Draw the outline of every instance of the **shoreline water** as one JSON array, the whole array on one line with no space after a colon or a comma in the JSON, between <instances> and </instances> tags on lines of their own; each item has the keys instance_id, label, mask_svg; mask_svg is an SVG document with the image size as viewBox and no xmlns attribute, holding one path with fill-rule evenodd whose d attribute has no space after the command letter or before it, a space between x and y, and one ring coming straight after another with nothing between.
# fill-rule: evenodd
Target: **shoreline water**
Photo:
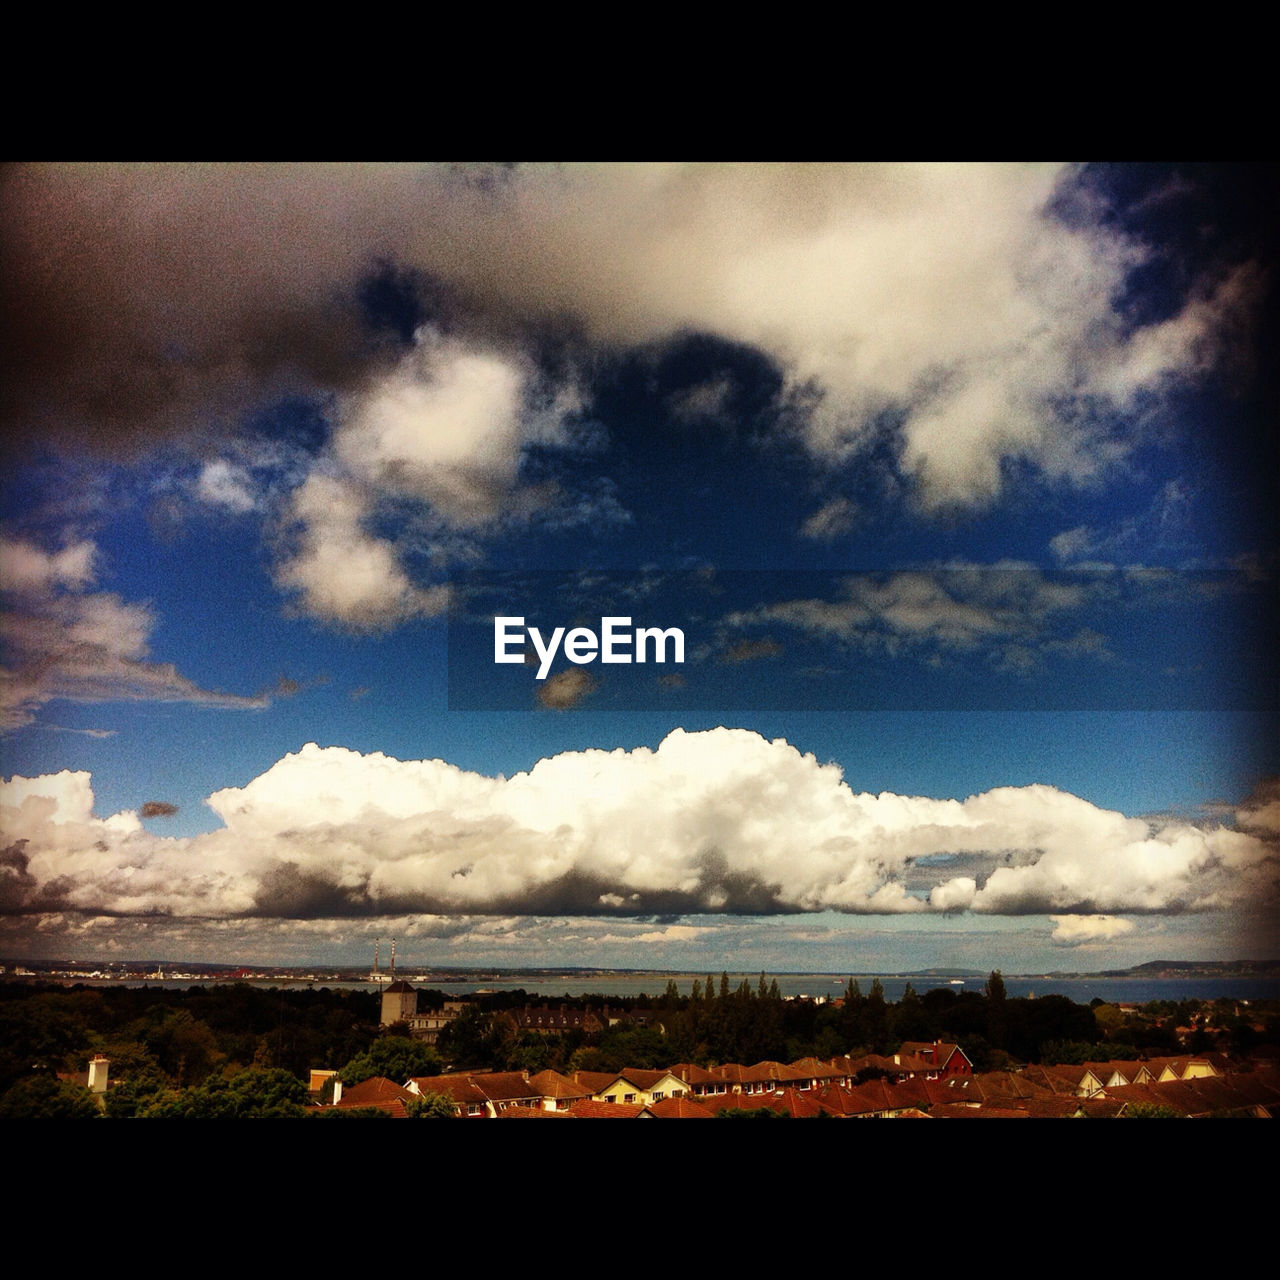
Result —
<instances>
[{"instance_id":1,"label":"shoreline water","mask_svg":"<svg viewBox=\"0 0 1280 1280\"><path fill-rule=\"evenodd\" d=\"M1280 977L1185 976L1149 977L1081 975L1003 975L1007 996L1017 998L1062 995L1085 1005L1095 998L1111 1003L1142 1003L1159 1000L1234 998L1243 1001L1280 999ZM706 974L665 973L585 974L487 976L477 980L451 981L408 970L397 975L416 988L438 990L450 997L524 990L532 1001L590 997L659 999L673 979L682 997L689 996L694 981L705 982ZM186 973L176 977L98 978L58 975L6 975L6 981L94 987L151 986L176 989L244 983L265 988L320 988L379 991L383 983L312 975L293 977L283 975L207 977ZM908 983L921 995L936 987L958 992L983 992L986 978L969 975L882 975L852 974L865 995L878 976L888 1002L900 1001ZM784 997L828 1000L842 997L849 974L766 974ZM745 976L755 990L759 974L730 974L730 991L736 991Z\"/></svg>"}]
</instances>

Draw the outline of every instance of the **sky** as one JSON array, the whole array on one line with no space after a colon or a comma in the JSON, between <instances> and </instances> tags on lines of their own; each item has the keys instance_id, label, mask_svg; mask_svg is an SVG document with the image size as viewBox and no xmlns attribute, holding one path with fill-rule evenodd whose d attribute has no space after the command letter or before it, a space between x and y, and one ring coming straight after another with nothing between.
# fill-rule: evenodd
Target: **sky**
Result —
<instances>
[{"instance_id":1,"label":"sky","mask_svg":"<svg viewBox=\"0 0 1280 1280\"><path fill-rule=\"evenodd\" d=\"M1276 688L1275 167L1238 165L47 165L0 169L5 352L0 550L0 957L363 964L393 937L403 965L867 972L946 966L1025 972L1278 956L1280 800Z\"/></svg>"}]
</instances>

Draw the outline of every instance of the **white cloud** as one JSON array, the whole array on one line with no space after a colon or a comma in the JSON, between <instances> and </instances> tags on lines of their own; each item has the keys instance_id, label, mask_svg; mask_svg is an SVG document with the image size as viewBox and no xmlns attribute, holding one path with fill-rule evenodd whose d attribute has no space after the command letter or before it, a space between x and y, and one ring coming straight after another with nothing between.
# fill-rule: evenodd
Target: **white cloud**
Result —
<instances>
[{"instance_id":1,"label":"white cloud","mask_svg":"<svg viewBox=\"0 0 1280 1280\"><path fill-rule=\"evenodd\" d=\"M1108 528L1078 526L1055 535L1049 542L1050 549L1059 563L1082 567L1120 563L1141 564L1151 558L1184 553L1193 545L1192 530L1194 496L1185 483L1175 479L1166 482L1143 513L1125 519Z\"/></svg>"},{"instance_id":2,"label":"white cloud","mask_svg":"<svg viewBox=\"0 0 1280 1280\"><path fill-rule=\"evenodd\" d=\"M723 728L700 733L672 732L657 749L566 752L508 779L483 777L438 760L408 761L309 744L246 785L217 791L208 802L226 826L208 835L177 840L142 830L135 814L95 820L88 778L82 774L13 782L0 789L0 813L6 842L26 841L12 906L30 911L153 912L213 918L249 915L298 919L377 915L620 916L837 911L856 914L953 913L1078 916L1227 909L1275 900L1276 850L1258 835L1176 821L1158 829L1046 786L1004 787L962 801L852 792L837 767L748 731ZM975 872L955 873L966 858Z\"/></svg>"},{"instance_id":3,"label":"white cloud","mask_svg":"<svg viewBox=\"0 0 1280 1280\"><path fill-rule=\"evenodd\" d=\"M384 629L416 616L433 616L448 606L445 586L419 586L406 570L396 535L376 536L370 530L374 515L388 504L408 500L420 506L428 526L439 533L432 547L436 558L466 559L475 553L468 537L501 519L518 520L552 511L549 520L574 520L554 486L521 489L517 480L522 453L528 443L557 441L565 416L580 407L575 387L542 388L525 358L420 330L414 349L392 370L380 372L344 400L331 452L320 458L290 500L294 540L277 563L276 580L309 614L359 630ZM609 508L607 492L602 504L589 504L584 519Z\"/></svg>"},{"instance_id":4,"label":"white cloud","mask_svg":"<svg viewBox=\"0 0 1280 1280\"><path fill-rule=\"evenodd\" d=\"M417 616L434 616L444 611L448 602L447 587L418 588L409 578L392 543L366 531L368 497L360 487L346 480L314 472L293 494L290 513L297 527L291 549L282 555L276 570L276 581L284 590L296 593L301 607L309 613L357 630L378 630Z\"/></svg>"},{"instance_id":5,"label":"white cloud","mask_svg":"<svg viewBox=\"0 0 1280 1280\"><path fill-rule=\"evenodd\" d=\"M15 539L2 539L0 543L0 590L24 595L35 594L40 595L57 588L83 589L93 583L95 575L96 546L90 541L84 540L68 545L58 552L50 553L30 543Z\"/></svg>"},{"instance_id":6,"label":"white cloud","mask_svg":"<svg viewBox=\"0 0 1280 1280\"><path fill-rule=\"evenodd\" d=\"M852 575L839 580L837 598L798 598L731 614L724 621L737 628L780 623L811 634L876 651L896 652L904 646L956 653L985 649L1010 666L1027 664L1035 658L1028 644L1065 643L1049 640L1053 630L1079 611L1105 584L1090 578L1071 580L1054 579L1031 567L998 563L994 565L905 571L884 575ZM1099 653L1099 637L1092 633L1071 638L1071 651Z\"/></svg>"},{"instance_id":7,"label":"white cloud","mask_svg":"<svg viewBox=\"0 0 1280 1280\"><path fill-rule=\"evenodd\" d=\"M1052 936L1052 942L1057 945L1074 946L1100 942L1111 942L1133 931L1134 926L1131 921L1121 918L1103 915L1079 915L1059 916L1055 915L1050 917L1055 926Z\"/></svg>"},{"instance_id":8,"label":"white cloud","mask_svg":"<svg viewBox=\"0 0 1280 1280\"><path fill-rule=\"evenodd\" d=\"M197 483L197 492L204 501L212 505L223 507L235 513L245 513L253 510L257 505L252 478L246 469L223 459L214 459L202 467Z\"/></svg>"},{"instance_id":9,"label":"white cloud","mask_svg":"<svg viewBox=\"0 0 1280 1280\"><path fill-rule=\"evenodd\" d=\"M337 456L351 474L371 483L421 498L452 525L466 527L492 520L500 511L503 498L515 487L522 443L522 420L530 373L518 357L508 357L423 333L415 350L387 375L379 378L346 406L335 446Z\"/></svg>"},{"instance_id":10,"label":"white cloud","mask_svg":"<svg viewBox=\"0 0 1280 1280\"><path fill-rule=\"evenodd\" d=\"M831 542L849 532L857 522L860 509L845 497L835 497L826 503L806 519L801 528L802 535L813 540Z\"/></svg>"},{"instance_id":11,"label":"white cloud","mask_svg":"<svg viewBox=\"0 0 1280 1280\"><path fill-rule=\"evenodd\" d=\"M122 700L180 701L225 708L247 708L267 706L266 700L208 691L181 675L172 664L149 662L149 641L157 619L149 606L125 601L113 593L85 591L93 583L94 544L82 541L57 553L45 553L29 544L0 539L0 562L6 570L2 586L11 606L0 617L0 633L11 665L0 671L0 728L14 728L31 722L39 707L57 697L83 702Z\"/></svg>"}]
</instances>

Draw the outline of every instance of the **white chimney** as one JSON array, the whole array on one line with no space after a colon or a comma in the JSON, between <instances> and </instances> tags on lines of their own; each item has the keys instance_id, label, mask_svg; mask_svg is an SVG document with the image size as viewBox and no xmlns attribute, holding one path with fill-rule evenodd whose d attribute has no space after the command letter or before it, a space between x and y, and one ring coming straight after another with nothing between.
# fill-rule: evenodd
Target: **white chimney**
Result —
<instances>
[{"instance_id":1,"label":"white chimney","mask_svg":"<svg viewBox=\"0 0 1280 1280\"><path fill-rule=\"evenodd\" d=\"M106 1092L108 1085L108 1078L109 1060L103 1054L97 1054L89 1061L88 1087L91 1092L101 1094Z\"/></svg>"}]
</instances>

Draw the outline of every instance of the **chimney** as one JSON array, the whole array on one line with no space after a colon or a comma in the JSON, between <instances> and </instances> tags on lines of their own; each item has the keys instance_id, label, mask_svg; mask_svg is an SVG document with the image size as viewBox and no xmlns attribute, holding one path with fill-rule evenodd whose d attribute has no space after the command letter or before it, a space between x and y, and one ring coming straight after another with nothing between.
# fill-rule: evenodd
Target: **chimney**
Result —
<instances>
[{"instance_id":1,"label":"chimney","mask_svg":"<svg viewBox=\"0 0 1280 1280\"><path fill-rule=\"evenodd\" d=\"M332 1104L336 1106L341 1100L343 1089L343 1083L340 1077L334 1076L334 1084Z\"/></svg>"},{"instance_id":2,"label":"chimney","mask_svg":"<svg viewBox=\"0 0 1280 1280\"><path fill-rule=\"evenodd\" d=\"M106 1092L108 1085L108 1076L109 1060L103 1054L96 1054L89 1063L88 1080L88 1087L91 1092L98 1094L102 1094Z\"/></svg>"}]
</instances>

